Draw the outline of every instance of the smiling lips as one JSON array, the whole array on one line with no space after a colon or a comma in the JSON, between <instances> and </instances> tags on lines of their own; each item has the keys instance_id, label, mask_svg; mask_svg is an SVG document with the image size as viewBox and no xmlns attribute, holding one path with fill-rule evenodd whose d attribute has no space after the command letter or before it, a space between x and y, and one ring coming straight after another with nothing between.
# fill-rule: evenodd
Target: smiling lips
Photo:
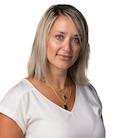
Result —
<instances>
[{"instance_id":1,"label":"smiling lips","mask_svg":"<svg viewBox=\"0 0 115 138\"><path fill-rule=\"evenodd\" d=\"M55 54L65 60L69 60L73 57L71 55L63 54Z\"/></svg>"}]
</instances>

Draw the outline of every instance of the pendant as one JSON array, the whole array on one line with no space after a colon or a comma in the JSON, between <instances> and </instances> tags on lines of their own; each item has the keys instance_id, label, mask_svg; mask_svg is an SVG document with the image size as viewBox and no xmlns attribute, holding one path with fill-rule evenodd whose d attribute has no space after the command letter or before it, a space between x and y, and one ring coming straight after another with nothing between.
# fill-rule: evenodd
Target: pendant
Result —
<instances>
[{"instance_id":1,"label":"pendant","mask_svg":"<svg viewBox=\"0 0 115 138\"><path fill-rule=\"evenodd\" d=\"M67 98L64 94L64 99L68 99Z\"/></svg>"},{"instance_id":2,"label":"pendant","mask_svg":"<svg viewBox=\"0 0 115 138\"><path fill-rule=\"evenodd\" d=\"M67 98L64 94L62 98L64 99L62 100L64 100L68 99Z\"/></svg>"},{"instance_id":3,"label":"pendant","mask_svg":"<svg viewBox=\"0 0 115 138\"><path fill-rule=\"evenodd\" d=\"M67 105L64 105L64 109L68 110L67 109Z\"/></svg>"}]
</instances>

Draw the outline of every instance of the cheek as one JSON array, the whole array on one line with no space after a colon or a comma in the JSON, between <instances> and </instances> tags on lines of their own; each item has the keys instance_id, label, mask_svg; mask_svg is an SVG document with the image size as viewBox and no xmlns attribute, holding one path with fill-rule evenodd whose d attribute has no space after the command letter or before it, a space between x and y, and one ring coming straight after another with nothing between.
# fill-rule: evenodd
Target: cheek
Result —
<instances>
[{"instance_id":1,"label":"cheek","mask_svg":"<svg viewBox=\"0 0 115 138\"><path fill-rule=\"evenodd\" d=\"M47 58L51 57L56 55L57 49L57 48L54 42L50 41L49 40L47 47Z\"/></svg>"},{"instance_id":2,"label":"cheek","mask_svg":"<svg viewBox=\"0 0 115 138\"><path fill-rule=\"evenodd\" d=\"M74 50L74 57L77 59L79 57L80 49L80 45L78 48Z\"/></svg>"},{"instance_id":3,"label":"cheek","mask_svg":"<svg viewBox=\"0 0 115 138\"><path fill-rule=\"evenodd\" d=\"M54 52L54 56L55 55L60 47L60 45L56 43L53 39L50 39L48 42L47 49L47 53L52 53L53 54Z\"/></svg>"}]
</instances>

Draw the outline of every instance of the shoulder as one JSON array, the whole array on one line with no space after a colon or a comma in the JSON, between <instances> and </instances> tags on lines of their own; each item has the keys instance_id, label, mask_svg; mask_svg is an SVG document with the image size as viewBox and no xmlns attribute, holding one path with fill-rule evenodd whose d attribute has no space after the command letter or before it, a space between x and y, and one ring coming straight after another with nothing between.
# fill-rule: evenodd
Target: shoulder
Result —
<instances>
[{"instance_id":1,"label":"shoulder","mask_svg":"<svg viewBox=\"0 0 115 138\"><path fill-rule=\"evenodd\" d=\"M81 92L86 96L89 101L94 102L94 103L99 105L101 109L102 107L101 100L100 100L97 90L96 92L96 88L90 83L89 83L85 85L80 85Z\"/></svg>"},{"instance_id":2,"label":"shoulder","mask_svg":"<svg viewBox=\"0 0 115 138\"><path fill-rule=\"evenodd\" d=\"M8 94L9 93L15 94L13 93L20 95L24 94L28 92L28 89L27 84L26 86L23 78L21 81L20 81L11 88L8 90Z\"/></svg>"},{"instance_id":3,"label":"shoulder","mask_svg":"<svg viewBox=\"0 0 115 138\"><path fill-rule=\"evenodd\" d=\"M7 91L7 94L9 94L13 96L13 95L21 97L20 96L27 94L30 90L28 86L25 82L25 79L23 79L21 80L12 87Z\"/></svg>"},{"instance_id":4,"label":"shoulder","mask_svg":"<svg viewBox=\"0 0 115 138\"><path fill-rule=\"evenodd\" d=\"M27 99L27 95L29 92L29 88L25 84L23 80L22 80L19 82L7 91L7 92L3 99L1 100L0 105L0 113L1 113L7 116L16 122L21 129L22 129L23 133L25 133L26 127L25 128L26 124L25 125L26 121L26 117L25 119L26 114L26 110L25 109L28 105Z\"/></svg>"},{"instance_id":5,"label":"shoulder","mask_svg":"<svg viewBox=\"0 0 115 138\"><path fill-rule=\"evenodd\" d=\"M29 94L29 88L28 88L26 84L25 86L24 80L22 80L20 81L8 90L4 97L3 98L0 103L0 106L4 105L5 107L5 105L8 106L17 106L20 102L22 98L26 95L27 95L28 92Z\"/></svg>"}]
</instances>

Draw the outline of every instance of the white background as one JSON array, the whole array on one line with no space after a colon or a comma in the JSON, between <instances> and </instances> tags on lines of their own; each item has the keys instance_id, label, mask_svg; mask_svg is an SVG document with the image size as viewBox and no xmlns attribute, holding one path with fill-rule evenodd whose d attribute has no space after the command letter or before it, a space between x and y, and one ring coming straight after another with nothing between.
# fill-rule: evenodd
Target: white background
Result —
<instances>
[{"instance_id":1,"label":"white background","mask_svg":"<svg viewBox=\"0 0 115 138\"><path fill-rule=\"evenodd\" d=\"M115 13L115 8L114 4L112 0L53 0L42 0L40 3L40 0L0 0L0 101L7 91L11 87L27 75L27 64L31 49L32 44L34 39L35 32L40 18L45 10L51 5L57 3L64 3L71 4L78 8L83 14L86 18L89 26L89 40L91 48L91 52L89 66L89 70L88 75L91 82L97 90L103 106L103 116L106 129L106 138L115 138L115 97L115 60L114 62L115 56L115 18L114 11Z\"/></svg>"}]
</instances>

